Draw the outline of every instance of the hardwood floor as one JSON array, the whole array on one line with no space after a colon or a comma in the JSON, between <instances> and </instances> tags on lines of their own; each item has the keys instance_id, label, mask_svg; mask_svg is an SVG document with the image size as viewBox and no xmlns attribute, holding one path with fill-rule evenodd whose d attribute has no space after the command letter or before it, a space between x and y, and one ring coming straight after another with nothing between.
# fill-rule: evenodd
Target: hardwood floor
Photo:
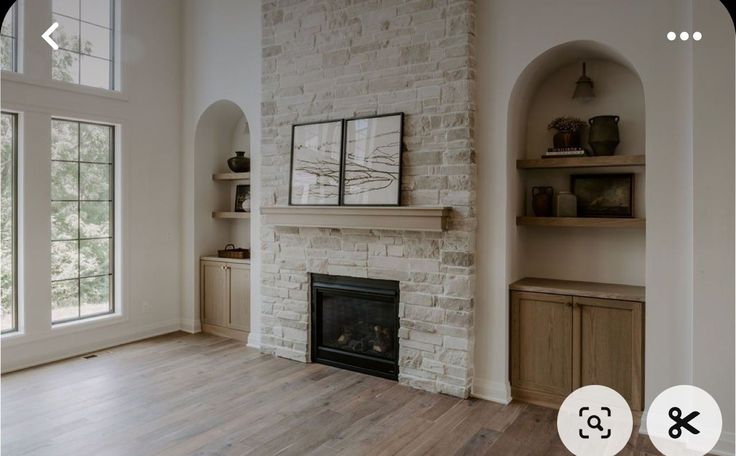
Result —
<instances>
[{"instance_id":1,"label":"hardwood floor","mask_svg":"<svg viewBox=\"0 0 736 456\"><path fill-rule=\"evenodd\" d=\"M481 400L462 400L439 394L432 394L401 386L395 382L316 364L305 364L263 355L235 341L204 334L176 333L97 352L93 358L75 358L2 376L2 455L9 455L329 455L569 455L557 437L554 410L518 403L505 406ZM634 433L623 455L659 455L645 436Z\"/></svg>"}]
</instances>

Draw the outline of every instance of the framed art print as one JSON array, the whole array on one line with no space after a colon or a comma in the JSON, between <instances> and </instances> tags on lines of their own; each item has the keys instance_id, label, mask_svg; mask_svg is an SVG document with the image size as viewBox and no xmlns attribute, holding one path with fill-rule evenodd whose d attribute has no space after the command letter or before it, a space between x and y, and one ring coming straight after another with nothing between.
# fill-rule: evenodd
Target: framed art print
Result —
<instances>
[{"instance_id":1,"label":"framed art print","mask_svg":"<svg viewBox=\"0 0 736 456\"><path fill-rule=\"evenodd\" d=\"M237 212L250 212L250 185L237 185L236 190L235 206L234 211Z\"/></svg>"},{"instance_id":2,"label":"framed art print","mask_svg":"<svg viewBox=\"0 0 736 456\"><path fill-rule=\"evenodd\" d=\"M340 199L341 155L343 120L292 125L292 138L289 205L339 205Z\"/></svg>"},{"instance_id":3,"label":"framed art print","mask_svg":"<svg viewBox=\"0 0 736 456\"><path fill-rule=\"evenodd\" d=\"M577 216L582 217L634 217L633 201L634 187L633 174L627 173L625 174L597 174L571 175L571 191L577 198Z\"/></svg>"},{"instance_id":4,"label":"framed art print","mask_svg":"<svg viewBox=\"0 0 736 456\"><path fill-rule=\"evenodd\" d=\"M401 159L403 132L403 113L388 114L345 120L345 142L343 164L343 175L341 192L343 205L396 206L400 204Z\"/></svg>"}]
</instances>

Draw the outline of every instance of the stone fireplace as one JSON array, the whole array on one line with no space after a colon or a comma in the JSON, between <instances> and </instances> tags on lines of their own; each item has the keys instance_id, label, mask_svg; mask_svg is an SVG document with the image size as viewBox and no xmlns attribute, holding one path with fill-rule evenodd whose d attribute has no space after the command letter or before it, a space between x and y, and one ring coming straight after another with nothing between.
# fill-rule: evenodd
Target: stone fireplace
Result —
<instances>
[{"instance_id":1,"label":"stone fireplace","mask_svg":"<svg viewBox=\"0 0 736 456\"><path fill-rule=\"evenodd\" d=\"M261 194L263 207L288 207L291 124L394 112L405 112L401 202L406 206L450 207L449 218L442 230L382 229L380 224L358 228L305 227L262 225L262 341L262 351L304 362L312 361L313 307L310 286L311 273L395 281L399 289L398 318L398 381L416 388L466 397L472 384L473 314L475 279L475 155L473 142L474 102L474 0L393 2L316 0L293 2L263 0Z\"/></svg>"}]
</instances>

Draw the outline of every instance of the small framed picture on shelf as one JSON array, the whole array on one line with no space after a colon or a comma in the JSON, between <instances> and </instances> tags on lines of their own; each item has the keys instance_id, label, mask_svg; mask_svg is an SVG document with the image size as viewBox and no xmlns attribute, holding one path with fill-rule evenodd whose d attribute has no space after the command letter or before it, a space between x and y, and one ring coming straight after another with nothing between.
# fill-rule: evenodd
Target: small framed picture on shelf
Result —
<instances>
[{"instance_id":1,"label":"small framed picture on shelf","mask_svg":"<svg viewBox=\"0 0 736 456\"><path fill-rule=\"evenodd\" d=\"M400 206L401 157L403 134L403 112L351 119L345 121L345 140L343 163L343 176L341 189L342 203L347 206Z\"/></svg>"},{"instance_id":2,"label":"small framed picture on shelf","mask_svg":"<svg viewBox=\"0 0 736 456\"><path fill-rule=\"evenodd\" d=\"M339 120L292 125L292 138L289 201L289 205L320 205L335 206L340 204L340 183L342 164L343 121Z\"/></svg>"},{"instance_id":3,"label":"small framed picture on shelf","mask_svg":"<svg viewBox=\"0 0 736 456\"><path fill-rule=\"evenodd\" d=\"M236 190L235 205L234 212L250 212L251 208L250 199L250 185L237 185Z\"/></svg>"},{"instance_id":4,"label":"small framed picture on shelf","mask_svg":"<svg viewBox=\"0 0 736 456\"><path fill-rule=\"evenodd\" d=\"M634 175L630 172L620 174L597 174L571 175L571 191L577 198L577 217L614 217L629 218L634 216Z\"/></svg>"}]
</instances>

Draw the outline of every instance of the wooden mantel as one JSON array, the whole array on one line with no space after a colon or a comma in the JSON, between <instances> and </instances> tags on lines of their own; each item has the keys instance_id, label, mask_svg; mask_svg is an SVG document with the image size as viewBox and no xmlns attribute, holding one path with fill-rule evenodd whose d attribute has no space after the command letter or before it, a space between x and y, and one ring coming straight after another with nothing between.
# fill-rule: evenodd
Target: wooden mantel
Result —
<instances>
[{"instance_id":1,"label":"wooden mantel","mask_svg":"<svg viewBox=\"0 0 736 456\"><path fill-rule=\"evenodd\" d=\"M417 231L445 231L451 208L447 207L412 206L408 207L382 207L366 206L362 207L348 206L282 206L280 207L262 207L260 211L264 218L264 223L268 225L301 227L338 228L371 229Z\"/></svg>"}]
</instances>

